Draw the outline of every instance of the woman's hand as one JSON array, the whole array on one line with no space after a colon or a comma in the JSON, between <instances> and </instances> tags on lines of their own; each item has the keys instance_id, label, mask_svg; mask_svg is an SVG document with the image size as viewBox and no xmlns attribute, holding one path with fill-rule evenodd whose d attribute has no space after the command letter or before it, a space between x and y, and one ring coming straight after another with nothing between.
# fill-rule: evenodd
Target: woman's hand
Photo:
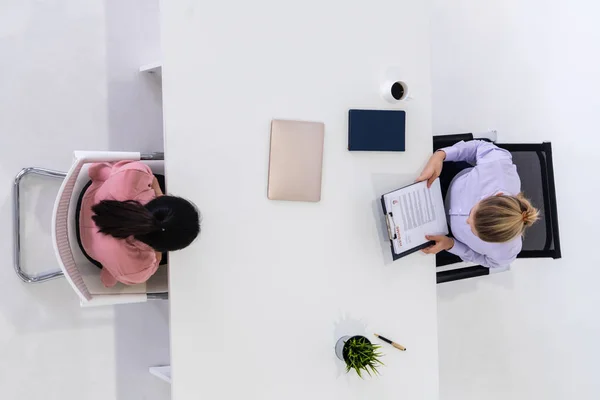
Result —
<instances>
[{"instance_id":1,"label":"woman's hand","mask_svg":"<svg viewBox=\"0 0 600 400\"><path fill-rule=\"evenodd\" d=\"M155 176L152 183L152 188L155 192L156 197L159 197L164 195L164 194L161 189L157 179Z\"/></svg>"},{"instance_id":2,"label":"woman's hand","mask_svg":"<svg viewBox=\"0 0 600 400\"><path fill-rule=\"evenodd\" d=\"M454 239L447 236L440 235L434 236L429 236L429 235L425 238L430 241L435 241L435 244L426 248L421 251L426 254L436 254L444 250L450 250L454 245Z\"/></svg>"},{"instance_id":3,"label":"woman's hand","mask_svg":"<svg viewBox=\"0 0 600 400\"><path fill-rule=\"evenodd\" d=\"M439 177L442 171L443 165L446 155L444 151L438 150L431 156L427 164L423 170L421 174L416 180L416 182L427 181L427 187L431 187L432 183Z\"/></svg>"}]
</instances>

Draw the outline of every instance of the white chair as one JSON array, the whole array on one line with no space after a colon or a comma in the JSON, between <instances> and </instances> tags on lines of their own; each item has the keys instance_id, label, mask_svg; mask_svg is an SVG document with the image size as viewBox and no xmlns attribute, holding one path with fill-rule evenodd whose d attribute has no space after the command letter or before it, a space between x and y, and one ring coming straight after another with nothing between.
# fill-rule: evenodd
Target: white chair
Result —
<instances>
[{"instance_id":1,"label":"white chair","mask_svg":"<svg viewBox=\"0 0 600 400\"><path fill-rule=\"evenodd\" d=\"M25 168L16 177L14 183L14 262L15 270L20 279L27 283L40 283L64 276L79 297L82 306L94 306L144 302L150 299L168 299L168 271L166 266L160 267L156 274L146 283L129 286L118 283L114 288L105 288L100 279L100 269L88 260L79 247L76 230L76 211L80 194L89 181L88 170L90 163L101 162L112 162L124 160L140 160L147 164L154 173L164 174L164 155L160 153L143 154L136 152L99 152L77 151L74 154L74 162L68 173L64 173L35 167ZM23 178L30 174L63 179L54 206L51 225L53 246L60 268L59 270L37 275L30 275L24 272L21 267L20 206L20 183Z\"/></svg>"}]
</instances>

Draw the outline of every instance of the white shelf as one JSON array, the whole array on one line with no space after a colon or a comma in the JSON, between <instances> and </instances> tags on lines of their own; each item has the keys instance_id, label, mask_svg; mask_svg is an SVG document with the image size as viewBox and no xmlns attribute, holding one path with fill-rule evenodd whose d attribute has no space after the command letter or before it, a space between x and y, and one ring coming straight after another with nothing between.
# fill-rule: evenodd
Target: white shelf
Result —
<instances>
[{"instance_id":1,"label":"white shelf","mask_svg":"<svg viewBox=\"0 0 600 400\"><path fill-rule=\"evenodd\" d=\"M149 368L149 372L153 375L166 382L170 384L171 384L171 367L172 366L169 365L165 366L161 366L151 367Z\"/></svg>"},{"instance_id":2,"label":"white shelf","mask_svg":"<svg viewBox=\"0 0 600 400\"><path fill-rule=\"evenodd\" d=\"M162 62L153 62L155 63L151 63L144 65L142 65L138 71L143 72L157 75L158 77L162 78Z\"/></svg>"}]
</instances>

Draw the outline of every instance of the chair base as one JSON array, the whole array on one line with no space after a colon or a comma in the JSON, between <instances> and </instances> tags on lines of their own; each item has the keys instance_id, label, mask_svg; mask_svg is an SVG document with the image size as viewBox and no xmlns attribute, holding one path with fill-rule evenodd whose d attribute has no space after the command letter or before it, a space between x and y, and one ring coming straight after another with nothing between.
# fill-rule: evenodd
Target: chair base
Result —
<instances>
[{"instance_id":1,"label":"chair base","mask_svg":"<svg viewBox=\"0 0 600 400\"><path fill-rule=\"evenodd\" d=\"M34 167L23 168L16 176L13 185L13 223L14 227L13 242L14 268L17 275L24 283L41 283L58 278L63 277L62 271L58 270L36 275L32 275L28 274L22 270L21 261L20 212L20 200L21 196L20 189L20 183L23 178L28 175L35 175L64 180L67 174L63 172Z\"/></svg>"}]
</instances>

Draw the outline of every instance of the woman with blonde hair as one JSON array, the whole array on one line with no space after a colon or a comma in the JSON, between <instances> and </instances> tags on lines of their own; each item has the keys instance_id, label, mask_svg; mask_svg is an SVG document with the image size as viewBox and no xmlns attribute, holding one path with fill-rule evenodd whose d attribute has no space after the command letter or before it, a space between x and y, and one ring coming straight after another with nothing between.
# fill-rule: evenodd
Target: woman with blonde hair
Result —
<instances>
[{"instance_id":1,"label":"woman with blonde hair","mask_svg":"<svg viewBox=\"0 0 600 400\"><path fill-rule=\"evenodd\" d=\"M436 254L444 249L466 261L473 262L491 268L508 266L518 255L522 247L522 237L528 227L535 223L539 217L539 211L521 194L521 183L510 152L500 148L489 142L474 140L460 143L437 151L433 154L417 181L428 181L429 187L440 175L445 162L465 162L471 164L458 173L447 186L445 205L452 236L428 236L427 239L436 243L422 251L428 254Z\"/></svg>"}]
</instances>

